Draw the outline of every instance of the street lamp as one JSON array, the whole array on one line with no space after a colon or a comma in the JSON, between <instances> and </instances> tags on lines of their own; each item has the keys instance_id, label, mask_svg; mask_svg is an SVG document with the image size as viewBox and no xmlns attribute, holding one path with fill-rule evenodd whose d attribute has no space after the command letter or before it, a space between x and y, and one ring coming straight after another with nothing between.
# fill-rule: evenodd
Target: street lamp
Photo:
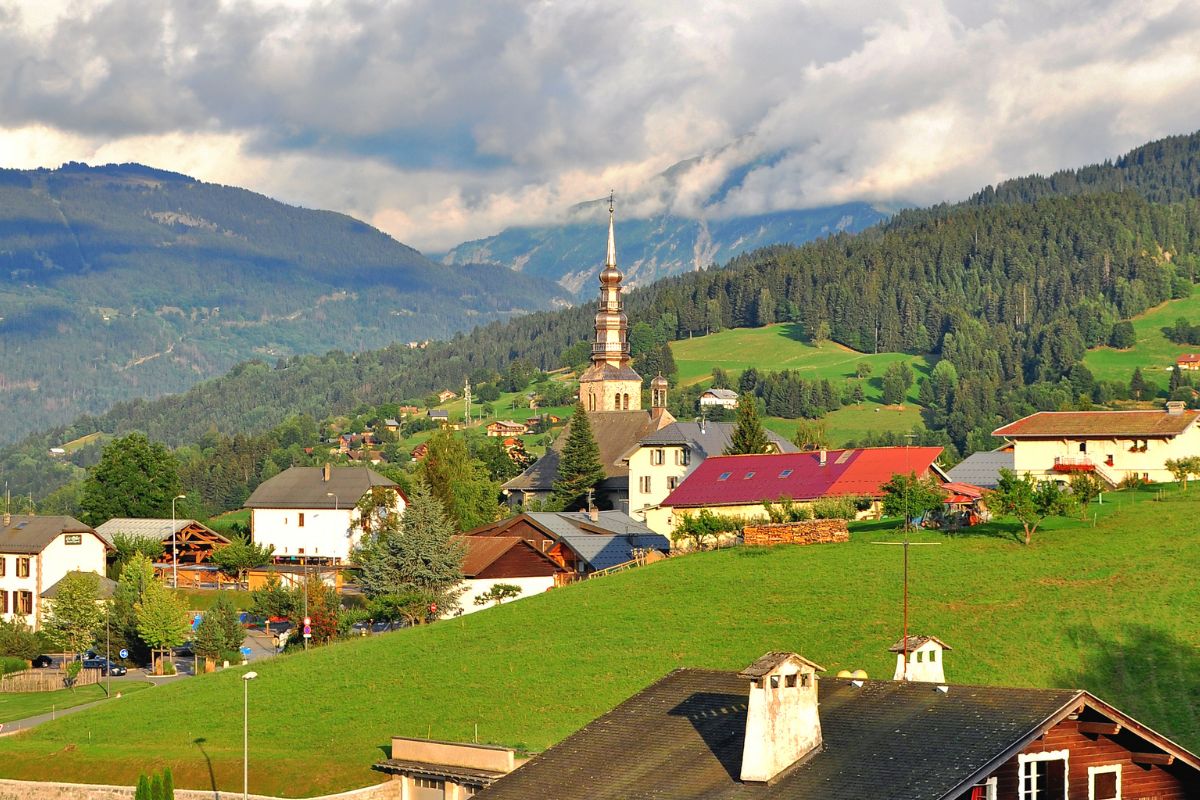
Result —
<instances>
[{"instance_id":1,"label":"street lamp","mask_svg":"<svg viewBox=\"0 0 1200 800\"><path fill-rule=\"evenodd\" d=\"M177 555L176 532L176 501L187 498L185 494L180 494L172 499L172 517L171 538L172 560L172 578L173 588L177 589Z\"/></svg>"},{"instance_id":2,"label":"street lamp","mask_svg":"<svg viewBox=\"0 0 1200 800\"><path fill-rule=\"evenodd\" d=\"M338 503L338 499L337 495L331 492L327 492L326 495L333 498L335 503L335 512L339 510Z\"/></svg>"},{"instance_id":3,"label":"street lamp","mask_svg":"<svg viewBox=\"0 0 1200 800\"><path fill-rule=\"evenodd\" d=\"M257 677L257 673L252 670L242 675L244 687L244 741L243 764L244 768L243 795L244 800L248 800L248 688L249 682Z\"/></svg>"}]
</instances>

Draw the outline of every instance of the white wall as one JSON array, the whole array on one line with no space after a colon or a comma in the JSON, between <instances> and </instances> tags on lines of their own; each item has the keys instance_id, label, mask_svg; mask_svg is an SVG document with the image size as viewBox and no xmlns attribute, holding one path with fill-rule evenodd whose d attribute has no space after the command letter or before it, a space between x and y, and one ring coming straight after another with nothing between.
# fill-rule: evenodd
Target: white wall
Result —
<instances>
[{"instance_id":1,"label":"white wall","mask_svg":"<svg viewBox=\"0 0 1200 800\"><path fill-rule=\"evenodd\" d=\"M1174 478L1164 465L1166 460L1189 457L1200 453L1200 428L1194 423L1180 435L1167 439L1137 439L1138 452L1130 452L1135 445L1134 439L1065 438L1052 440L1036 440L1014 439L1014 471L1019 475L1029 473L1036 477L1049 477L1068 481L1072 473L1054 472L1055 458L1079 459L1086 458L1098 465L1097 471L1112 482L1120 481L1129 473L1145 476L1152 482L1172 482ZM1107 466L1106 462L1111 455L1113 466ZM1140 452L1142 444L1146 446L1146 452Z\"/></svg>"},{"instance_id":2,"label":"white wall","mask_svg":"<svg viewBox=\"0 0 1200 800\"><path fill-rule=\"evenodd\" d=\"M273 546L277 556L317 556L345 561L361 537L361 531L352 528L352 524L358 517L358 510L353 506L348 509L252 509L252 522L253 538L256 543ZM303 514L303 526L299 523Z\"/></svg>"},{"instance_id":3,"label":"white wall","mask_svg":"<svg viewBox=\"0 0 1200 800\"><path fill-rule=\"evenodd\" d=\"M674 476L677 485L704 460L692 453L690 463L686 466L681 463L685 447L681 445L666 446L642 446L629 457L629 507L631 516L640 521L646 521L646 508L659 505L671 492L670 479ZM653 464L654 452L663 451L663 465ZM650 477L650 492L642 491L643 477Z\"/></svg>"},{"instance_id":4,"label":"white wall","mask_svg":"<svg viewBox=\"0 0 1200 800\"><path fill-rule=\"evenodd\" d=\"M471 613L495 606L492 602L482 606L475 605L473 600L476 596L487 592L494 584L507 584L521 587L523 593L512 599L519 600L548 590L554 587L554 576L539 576L535 577L484 579L472 579L464 580L458 587L464 590L460 596L460 604L463 614Z\"/></svg>"},{"instance_id":5,"label":"white wall","mask_svg":"<svg viewBox=\"0 0 1200 800\"><path fill-rule=\"evenodd\" d=\"M40 593L63 578L70 571L94 572L102 577L105 573L106 561L106 547L95 534L84 532L75 534L61 534L48 544L40 554L30 556L30 573L28 578L16 578L17 559L25 556L11 553L0 554L5 560L5 576L0 579L0 591L8 592L9 612L2 616L6 619L21 618L35 630L40 628L40 622L46 611ZM15 606L13 592L28 591L34 594L33 614L25 616L12 613ZM66 545L66 536L79 536L80 544Z\"/></svg>"}]
</instances>

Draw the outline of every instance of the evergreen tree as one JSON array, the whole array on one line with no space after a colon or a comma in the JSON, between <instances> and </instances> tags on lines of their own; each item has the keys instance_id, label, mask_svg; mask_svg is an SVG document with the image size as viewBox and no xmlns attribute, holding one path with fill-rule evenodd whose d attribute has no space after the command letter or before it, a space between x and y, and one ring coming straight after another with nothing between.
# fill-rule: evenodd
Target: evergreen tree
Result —
<instances>
[{"instance_id":1,"label":"evergreen tree","mask_svg":"<svg viewBox=\"0 0 1200 800\"><path fill-rule=\"evenodd\" d=\"M92 468L84 484L81 507L83 521L93 526L118 517L143 518L170 516L172 499L181 492L177 461L162 443L149 441L142 433L132 433L107 445L98 464Z\"/></svg>"},{"instance_id":2,"label":"evergreen tree","mask_svg":"<svg viewBox=\"0 0 1200 800\"><path fill-rule=\"evenodd\" d=\"M1129 386L1130 393L1134 396L1135 399L1141 400L1145 396L1153 392L1151 385L1145 379L1139 366L1135 368Z\"/></svg>"},{"instance_id":3,"label":"evergreen tree","mask_svg":"<svg viewBox=\"0 0 1200 800\"><path fill-rule=\"evenodd\" d=\"M1118 322L1114 324L1110 335L1109 342L1110 346L1117 349L1127 349L1136 345L1136 335L1131 322L1126 320Z\"/></svg>"},{"instance_id":4,"label":"evergreen tree","mask_svg":"<svg viewBox=\"0 0 1200 800\"><path fill-rule=\"evenodd\" d=\"M139 777L136 786L134 800L151 800L151 788L149 780L143 772Z\"/></svg>"},{"instance_id":5,"label":"evergreen tree","mask_svg":"<svg viewBox=\"0 0 1200 800\"><path fill-rule=\"evenodd\" d=\"M163 800L175 800L175 796L173 776L170 766L164 768L162 779L163 789Z\"/></svg>"},{"instance_id":6,"label":"evergreen tree","mask_svg":"<svg viewBox=\"0 0 1200 800\"><path fill-rule=\"evenodd\" d=\"M736 424L729 444L724 451L725 455L765 453L769 451L769 440L759 418L756 399L753 395L744 394L739 397Z\"/></svg>"},{"instance_id":7,"label":"evergreen tree","mask_svg":"<svg viewBox=\"0 0 1200 800\"><path fill-rule=\"evenodd\" d=\"M193 650L198 656L208 659L218 659L225 650L225 644L224 635L217 617L211 609L204 613L196 630L193 642Z\"/></svg>"},{"instance_id":8,"label":"evergreen tree","mask_svg":"<svg viewBox=\"0 0 1200 800\"><path fill-rule=\"evenodd\" d=\"M552 501L558 508L569 509L586 499L588 491L596 486L606 476L600 460L599 448L593 435L589 419L582 402L578 401L575 406L569 425L569 432L559 460L558 477L553 483Z\"/></svg>"},{"instance_id":9,"label":"evergreen tree","mask_svg":"<svg viewBox=\"0 0 1200 800\"><path fill-rule=\"evenodd\" d=\"M155 773L150 780L150 795L153 800L163 800L163 784L161 775Z\"/></svg>"}]
</instances>

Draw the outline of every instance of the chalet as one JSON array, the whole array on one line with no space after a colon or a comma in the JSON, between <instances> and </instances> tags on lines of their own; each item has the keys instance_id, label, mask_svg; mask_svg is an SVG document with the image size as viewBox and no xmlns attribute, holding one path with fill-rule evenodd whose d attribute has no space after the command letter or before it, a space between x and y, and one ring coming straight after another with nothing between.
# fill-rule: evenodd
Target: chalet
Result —
<instances>
[{"instance_id":1,"label":"chalet","mask_svg":"<svg viewBox=\"0 0 1200 800\"><path fill-rule=\"evenodd\" d=\"M418 406L400 406L398 409L398 413L401 419L408 417L418 415L421 410Z\"/></svg>"},{"instance_id":2,"label":"chalet","mask_svg":"<svg viewBox=\"0 0 1200 800\"><path fill-rule=\"evenodd\" d=\"M449 425L449 411L442 409L430 409L427 416L431 420L439 423L444 427Z\"/></svg>"},{"instance_id":3,"label":"chalet","mask_svg":"<svg viewBox=\"0 0 1200 800\"><path fill-rule=\"evenodd\" d=\"M568 580L572 573L559 561L554 559L530 540L516 536L496 536L469 535L454 537L467 547L462 568L464 579L462 584L461 609L463 614L487 608L489 604L477 605L475 600L498 584L516 586L521 592L516 599L546 591Z\"/></svg>"},{"instance_id":4,"label":"chalet","mask_svg":"<svg viewBox=\"0 0 1200 800\"><path fill-rule=\"evenodd\" d=\"M260 484L244 505L251 510L251 536L256 543L273 547L276 563L294 563L345 564L361 536L359 503L376 489L385 490L388 510L402 513L408 501L394 482L366 467L352 466L332 466L327 464L322 467L292 467Z\"/></svg>"},{"instance_id":5,"label":"chalet","mask_svg":"<svg viewBox=\"0 0 1200 800\"><path fill-rule=\"evenodd\" d=\"M585 727L474 795L482 800L552 797L558 800L700 800L860 800L882 797L898 800L1100 800L1181 800L1200 796L1200 758L1086 691L957 685L921 680L870 680L844 671L837 678L818 677L823 667L792 652L770 652L738 672L678 668ZM941 644L928 636L909 656L913 661L934 652L937 661L921 670L924 678L942 676Z\"/></svg>"},{"instance_id":6,"label":"chalet","mask_svg":"<svg viewBox=\"0 0 1200 800\"><path fill-rule=\"evenodd\" d=\"M46 606L47 592L72 571L91 572L104 577L110 545L93 529L70 516L17 515L5 513L0 520L0 620L22 620L35 630L40 629Z\"/></svg>"},{"instance_id":7,"label":"chalet","mask_svg":"<svg viewBox=\"0 0 1200 800\"><path fill-rule=\"evenodd\" d=\"M570 574L566 577L558 577L560 581L628 563L651 550L665 553L670 549L668 540L622 512L594 510L590 512L527 512L468 531L463 537L510 537L524 540L540 553L544 553Z\"/></svg>"},{"instance_id":8,"label":"chalet","mask_svg":"<svg viewBox=\"0 0 1200 800\"><path fill-rule=\"evenodd\" d=\"M421 443L414 448L410 453L410 461L417 462L424 460L428 454L428 445L425 443Z\"/></svg>"},{"instance_id":9,"label":"chalet","mask_svg":"<svg viewBox=\"0 0 1200 800\"><path fill-rule=\"evenodd\" d=\"M227 538L194 519L113 518L97 527L96 532L112 547L115 535L120 534L137 539L147 539L160 542L168 563L172 562L171 553L174 546L179 564L200 564L209 561L213 552L230 543Z\"/></svg>"},{"instance_id":10,"label":"chalet","mask_svg":"<svg viewBox=\"0 0 1200 800\"><path fill-rule=\"evenodd\" d=\"M437 396L439 403L445 403L458 397L456 392L449 390L442 390Z\"/></svg>"},{"instance_id":11,"label":"chalet","mask_svg":"<svg viewBox=\"0 0 1200 800\"><path fill-rule=\"evenodd\" d=\"M526 424L509 420L498 420L487 425L486 430L488 437L499 437L520 436L526 434L529 430Z\"/></svg>"},{"instance_id":12,"label":"chalet","mask_svg":"<svg viewBox=\"0 0 1200 800\"><path fill-rule=\"evenodd\" d=\"M644 521L647 508L657 506L694 470L709 456L719 455L730 445L734 424L702 420L697 422L674 422L642 438L624 457L629 469L629 513ZM778 434L768 431L767 436L775 453L797 453L797 448Z\"/></svg>"},{"instance_id":13,"label":"chalet","mask_svg":"<svg viewBox=\"0 0 1200 800\"><path fill-rule=\"evenodd\" d=\"M382 423L384 428L391 433L396 433L400 430L401 424L399 421L393 418L386 418Z\"/></svg>"},{"instance_id":14,"label":"chalet","mask_svg":"<svg viewBox=\"0 0 1200 800\"><path fill-rule=\"evenodd\" d=\"M1184 370L1191 371L1200 370L1200 354L1183 354L1176 358L1176 367L1180 370Z\"/></svg>"},{"instance_id":15,"label":"chalet","mask_svg":"<svg viewBox=\"0 0 1200 800\"><path fill-rule=\"evenodd\" d=\"M1185 409L1183 403L1169 402L1163 410L1039 412L994 430L993 435L1008 440L1012 446L1015 473L1029 474L1036 478L1064 481L1073 473L1084 472L1093 474L1112 487L1118 485L1129 475L1148 482L1168 482L1174 479L1164 462L1200 454L1200 412Z\"/></svg>"},{"instance_id":16,"label":"chalet","mask_svg":"<svg viewBox=\"0 0 1200 800\"><path fill-rule=\"evenodd\" d=\"M703 392L699 398L699 405L702 407L716 407L728 409L736 408L738 401L738 392L729 389L717 388L711 388Z\"/></svg>"},{"instance_id":17,"label":"chalet","mask_svg":"<svg viewBox=\"0 0 1200 800\"><path fill-rule=\"evenodd\" d=\"M946 475L935 462L943 449L939 447L882 447L755 455L714 456L705 460L657 506L646 509L646 523L657 532L669 534L681 517L706 509L718 514L754 519L764 516L763 502L777 503L787 498L801 505L823 498L849 497L862 499L876 505L883 495L882 487L894 474L912 472L923 478L933 475L940 481L946 481Z\"/></svg>"}]
</instances>

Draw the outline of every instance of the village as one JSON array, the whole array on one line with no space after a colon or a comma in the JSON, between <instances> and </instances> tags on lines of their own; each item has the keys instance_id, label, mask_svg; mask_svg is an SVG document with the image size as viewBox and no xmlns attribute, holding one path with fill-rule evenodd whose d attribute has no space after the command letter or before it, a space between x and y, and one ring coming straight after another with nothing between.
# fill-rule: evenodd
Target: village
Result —
<instances>
[{"instance_id":1,"label":"village","mask_svg":"<svg viewBox=\"0 0 1200 800\"><path fill-rule=\"evenodd\" d=\"M93 527L68 516L5 513L0 528L0 617L66 646L58 654L30 653L25 668L0 678L0 691L46 690L129 682L139 669L152 679L241 668L313 646L481 614L570 586L722 549L788 546L849 547L851 523L893 520L905 533L904 627L890 650L897 662L892 680L870 680L863 670L833 674L797 652L771 651L738 672L675 670L532 761L512 748L396 736L375 771L388 777L371 798L623 797L626 780L659 797L727 797L773 796L861 798L882 782L926 785L928 797L973 799L1191 797L1200 789L1200 758L1086 690L961 687L953 682L953 650L934 630L908 631L908 531L962 532L1003 515L1022 523L1026 545L1043 519L1074 514L1117 490L1181 482L1200 473L1200 414L1179 401L1137 410L1042 411L994 430L1002 445L943 468L938 446L802 447L759 425L753 398L722 388L700 393L694 419L677 419L668 409L672 386L661 374L646 381L632 368L611 208L590 364L578 377L574 411L563 411L564 390L547 412L527 393L524 419L472 420L471 385L436 395L436 405L461 401L461 418L437 407L399 406L371 427L329 434L322 447L305 447L320 466L292 466L262 481L244 502L246 525L223 533L192 518L113 518ZM515 474L500 486L506 515L463 530L434 524L445 540L420 545L432 507L428 488L405 488L376 469L391 456L415 466L440 458L438 444L473 426L495 441ZM94 611L118 599L136 569L151 581L131 609L149 660L139 663L130 641L113 651L111 618L106 642L80 630L79 598ZM398 596L378 588L390 559L447 560L446 578L427 592ZM594 778L613 757L638 765L621 782L596 785ZM393 444L412 419L432 437L405 453ZM238 597L243 606L185 604L218 596ZM358 608L348 625L338 609ZM151 620L166 614L176 623L156 626Z\"/></svg>"}]
</instances>

